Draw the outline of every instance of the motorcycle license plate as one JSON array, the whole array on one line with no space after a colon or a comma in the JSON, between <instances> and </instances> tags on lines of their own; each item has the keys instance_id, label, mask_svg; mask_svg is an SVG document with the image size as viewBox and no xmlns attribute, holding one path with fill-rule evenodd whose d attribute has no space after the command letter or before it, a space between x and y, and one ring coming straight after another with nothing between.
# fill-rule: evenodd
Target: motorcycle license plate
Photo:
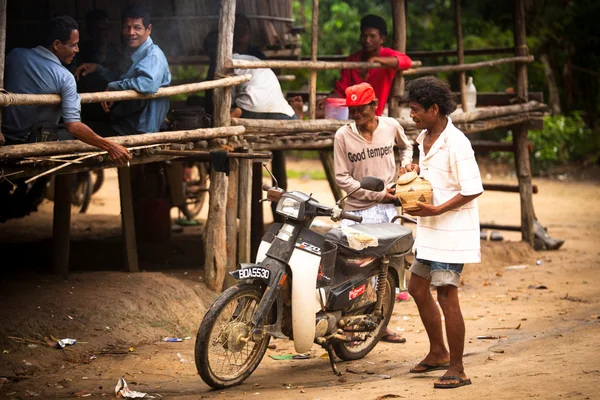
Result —
<instances>
[{"instance_id":1,"label":"motorcycle license plate","mask_svg":"<svg viewBox=\"0 0 600 400\"><path fill-rule=\"evenodd\" d=\"M245 268L233 271L231 273L233 277L239 280L248 279L261 279L269 283L270 274L270 270L265 268L259 267L248 267L250 268Z\"/></svg>"}]
</instances>

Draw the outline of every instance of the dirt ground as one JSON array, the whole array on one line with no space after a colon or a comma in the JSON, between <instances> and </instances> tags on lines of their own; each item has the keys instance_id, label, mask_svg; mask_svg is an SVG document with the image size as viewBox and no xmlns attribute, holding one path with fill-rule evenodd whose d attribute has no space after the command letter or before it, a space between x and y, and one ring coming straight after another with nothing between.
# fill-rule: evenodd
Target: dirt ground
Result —
<instances>
[{"instance_id":1,"label":"dirt ground","mask_svg":"<svg viewBox=\"0 0 600 400\"><path fill-rule=\"evenodd\" d=\"M118 194L115 171L108 171L106 182L86 214L72 216L72 271L67 282L49 274L52 227L52 203L45 203L36 214L0 225L0 242L4 255L0 293L0 398L38 398L113 397L116 383L122 376L132 388L159 398L209 398L224 399L271 398L307 399L382 398L519 399L534 397L545 399L598 399L600 338L600 252L599 248L600 212L600 184L588 181L534 179L540 190L534 197L535 211L552 236L567 239L559 251L535 252L519 241L520 233L503 232L504 242L482 241L483 263L465 266L460 295L466 326L465 369L474 384L455 390L433 390L433 382L443 371L419 375L409 374L409 368L427 353L428 341L413 300L397 302L389 327L407 338L407 344L380 343L365 359L337 364L341 370L350 369L361 373L346 372L341 382L331 371L323 349L313 346L311 359L277 361L267 356L246 383L225 391L212 391L197 375L193 359L195 334L203 315L215 296L202 283L199 227L185 227L183 233L173 233L174 248L168 262L145 263L145 272L132 274L123 272ZM479 200L481 221L510 225L519 225L519 201L517 193L486 192ZM326 181L290 180L289 188L310 192L323 203L333 203ZM483 181L503 183L514 182L516 178L489 167ZM77 339L77 343L62 350L48 347L45 337ZM268 350L267 355L293 353L292 343L274 339L275 349ZM309 161L288 163L296 171L319 169L318 164ZM174 344L159 341L164 336L191 338ZM496 339L477 339L490 335Z\"/></svg>"}]
</instances>

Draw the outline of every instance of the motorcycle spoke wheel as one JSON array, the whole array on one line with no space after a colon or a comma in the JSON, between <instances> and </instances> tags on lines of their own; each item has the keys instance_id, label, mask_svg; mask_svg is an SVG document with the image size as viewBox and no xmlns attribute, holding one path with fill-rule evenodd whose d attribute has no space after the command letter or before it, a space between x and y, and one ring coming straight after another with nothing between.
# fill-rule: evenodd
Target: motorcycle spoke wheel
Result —
<instances>
[{"instance_id":1,"label":"motorcycle spoke wheel","mask_svg":"<svg viewBox=\"0 0 600 400\"><path fill-rule=\"evenodd\" d=\"M368 332L348 332L346 336L353 338L360 338L361 340L350 342L333 342L332 347L337 356L341 359L347 361L360 359L367 355L377 344L380 340L381 336L387 327L392 314L395 300L395 289L394 278L389 272L387 278L386 293L383 300L383 318L375 330ZM376 290L371 293L365 295L370 295L371 309L376 301ZM365 309L362 309L345 316L350 316L354 314L362 314ZM357 326L349 326L347 330L362 330Z\"/></svg>"},{"instance_id":2,"label":"motorcycle spoke wheel","mask_svg":"<svg viewBox=\"0 0 600 400\"><path fill-rule=\"evenodd\" d=\"M195 344L195 361L198 372L205 383L214 388L225 388L240 384L251 375L262 359L266 350L271 337L267 336L256 342L251 339L251 320L257 308L263 293L257 286L245 284L229 288L218 297L202 320Z\"/></svg>"}]
</instances>

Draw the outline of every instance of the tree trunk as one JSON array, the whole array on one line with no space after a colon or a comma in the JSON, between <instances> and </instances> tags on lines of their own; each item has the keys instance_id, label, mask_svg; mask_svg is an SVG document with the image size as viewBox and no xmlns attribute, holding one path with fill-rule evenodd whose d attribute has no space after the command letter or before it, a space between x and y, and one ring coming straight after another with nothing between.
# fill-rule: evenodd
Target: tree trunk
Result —
<instances>
[{"instance_id":1,"label":"tree trunk","mask_svg":"<svg viewBox=\"0 0 600 400\"><path fill-rule=\"evenodd\" d=\"M561 114L561 109L560 100L557 83L555 78L554 73L550 64L549 58L547 53L542 53L539 57L539 59L542 63L544 67L544 70L548 87L548 92L549 96L548 101L552 114Z\"/></svg>"}]
</instances>

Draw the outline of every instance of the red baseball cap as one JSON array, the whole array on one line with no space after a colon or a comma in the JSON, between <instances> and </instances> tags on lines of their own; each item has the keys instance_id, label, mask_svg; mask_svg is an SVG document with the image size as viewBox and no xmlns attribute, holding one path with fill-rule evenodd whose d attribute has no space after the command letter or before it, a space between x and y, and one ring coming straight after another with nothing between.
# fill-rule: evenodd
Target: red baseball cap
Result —
<instances>
[{"instance_id":1,"label":"red baseball cap","mask_svg":"<svg viewBox=\"0 0 600 400\"><path fill-rule=\"evenodd\" d=\"M365 82L359 84L348 87L345 91L346 97L346 101L343 105L350 107L365 105L371 103L376 98L373 87L369 84Z\"/></svg>"}]
</instances>

